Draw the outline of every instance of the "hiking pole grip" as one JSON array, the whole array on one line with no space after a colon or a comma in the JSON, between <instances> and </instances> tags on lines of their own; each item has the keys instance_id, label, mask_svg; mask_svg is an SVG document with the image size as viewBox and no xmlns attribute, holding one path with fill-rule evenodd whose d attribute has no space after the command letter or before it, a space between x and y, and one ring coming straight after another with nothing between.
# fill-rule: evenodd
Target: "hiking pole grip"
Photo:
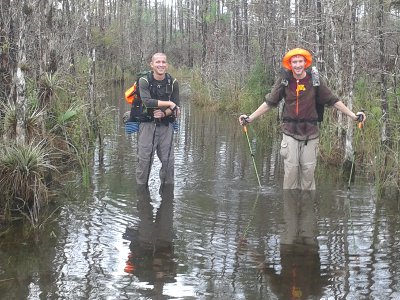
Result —
<instances>
[{"instance_id":1,"label":"hiking pole grip","mask_svg":"<svg viewBox=\"0 0 400 300\"><path fill-rule=\"evenodd\" d=\"M242 125L243 126L244 126L250 123L249 120L249 116L243 117L245 116L241 117Z\"/></svg>"},{"instance_id":2,"label":"hiking pole grip","mask_svg":"<svg viewBox=\"0 0 400 300\"><path fill-rule=\"evenodd\" d=\"M359 123L357 125L359 129L362 129L363 127L364 115L360 113L361 114L357 114L357 120L355 120ZM364 110L359 111L363 113L364 113Z\"/></svg>"}]
</instances>

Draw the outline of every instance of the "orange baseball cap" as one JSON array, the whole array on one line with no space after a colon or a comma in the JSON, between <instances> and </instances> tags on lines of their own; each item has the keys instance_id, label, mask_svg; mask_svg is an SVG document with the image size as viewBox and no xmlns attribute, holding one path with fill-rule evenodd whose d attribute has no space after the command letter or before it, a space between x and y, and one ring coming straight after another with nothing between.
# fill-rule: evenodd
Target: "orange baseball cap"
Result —
<instances>
[{"instance_id":1,"label":"orange baseball cap","mask_svg":"<svg viewBox=\"0 0 400 300\"><path fill-rule=\"evenodd\" d=\"M291 70L292 70L291 66L290 61L293 56L300 55L304 57L306 62L305 63L305 68L307 68L311 66L312 62L312 56L310 52L304 49L300 48L295 48L286 53L284 57L283 56L282 64L286 69Z\"/></svg>"}]
</instances>

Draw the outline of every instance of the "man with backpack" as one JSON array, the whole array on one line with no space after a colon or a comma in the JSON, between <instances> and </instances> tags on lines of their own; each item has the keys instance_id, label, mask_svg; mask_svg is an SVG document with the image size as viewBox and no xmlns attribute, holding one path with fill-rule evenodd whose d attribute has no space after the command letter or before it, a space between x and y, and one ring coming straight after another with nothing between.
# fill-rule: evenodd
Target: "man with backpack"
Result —
<instances>
[{"instance_id":1,"label":"man with backpack","mask_svg":"<svg viewBox=\"0 0 400 300\"><path fill-rule=\"evenodd\" d=\"M168 64L166 55L163 53L155 53L151 59L150 65L152 71L148 76L144 76L139 79L139 86L140 98L145 108L146 119L144 117L140 123L138 138L138 160L136 174L136 180L138 185L148 185L149 176L155 152L162 163L160 173L161 186L160 191L162 191L163 186L167 184L174 184L174 170L173 123L180 114L179 103L179 89L178 82L167 73Z\"/></svg>"},{"instance_id":2,"label":"man with backpack","mask_svg":"<svg viewBox=\"0 0 400 300\"><path fill-rule=\"evenodd\" d=\"M326 85L323 81L320 81L318 86L313 85L313 79L311 74L305 70L312 65L312 57L309 51L299 48L295 48L287 53L284 57L282 63L288 74L287 78L281 78L276 81L270 93L265 96L265 101L249 116L244 114L239 117L240 124L244 125L252 122L272 108L277 107L280 101L284 99L284 108L282 114L282 127L283 137L281 145L280 153L284 159L284 178L283 189L315 190L315 182L314 175L317 159L317 152L319 140L319 134L317 104L334 107L355 121L364 122L366 118L365 114L361 112L354 113L345 106L343 102L338 99Z\"/></svg>"}]
</instances>

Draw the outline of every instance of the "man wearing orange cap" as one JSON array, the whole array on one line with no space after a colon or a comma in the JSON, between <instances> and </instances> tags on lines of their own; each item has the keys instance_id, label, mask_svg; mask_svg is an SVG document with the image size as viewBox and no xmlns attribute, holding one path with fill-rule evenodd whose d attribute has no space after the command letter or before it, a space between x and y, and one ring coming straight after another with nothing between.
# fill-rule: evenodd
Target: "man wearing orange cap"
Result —
<instances>
[{"instance_id":1,"label":"man wearing orange cap","mask_svg":"<svg viewBox=\"0 0 400 300\"><path fill-rule=\"evenodd\" d=\"M241 125L252 122L259 117L271 109L277 106L283 98L285 103L282 115L282 125L283 137L280 152L284 160L284 167L285 173L284 178L283 189L290 189L315 190L315 184L314 175L317 159L317 150L319 139L318 115L317 113L316 104L332 106L354 120L364 122L366 118L365 114L361 112L354 113L345 106L343 102L338 99L326 85L322 80L318 88L318 93L312 83L311 76L306 70L312 63L312 57L309 51L299 48L295 48L287 53L284 57L282 63L284 68L291 71L289 76L287 85L283 85L281 79L276 81L270 93L265 96L265 101L250 116L242 115L238 118Z\"/></svg>"}]
</instances>

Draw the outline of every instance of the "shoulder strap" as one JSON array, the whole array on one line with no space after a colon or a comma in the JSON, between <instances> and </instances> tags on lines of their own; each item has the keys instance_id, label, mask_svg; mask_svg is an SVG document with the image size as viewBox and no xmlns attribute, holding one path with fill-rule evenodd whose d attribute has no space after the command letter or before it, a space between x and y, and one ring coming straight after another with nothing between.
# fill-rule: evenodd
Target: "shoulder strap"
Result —
<instances>
[{"instance_id":1,"label":"shoulder strap","mask_svg":"<svg viewBox=\"0 0 400 300\"><path fill-rule=\"evenodd\" d=\"M167 84L171 84L172 78L172 77L169 73L165 73L167 81Z\"/></svg>"},{"instance_id":2,"label":"shoulder strap","mask_svg":"<svg viewBox=\"0 0 400 300\"><path fill-rule=\"evenodd\" d=\"M287 85L288 87L290 75L290 71L286 70L287 69L282 68L279 73L281 78L281 84L286 87Z\"/></svg>"},{"instance_id":3,"label":"shoulder strap","mask_svg":"<svg viewBox=\"0 0 400 300\"><path fill-rule=\"evenodd\" d=\"M176 79L172 77L169 73L166 73L167 84L166 91L167 95L168 94L170 100L171 98L171 96L173 92L174 86L175 81L176 83Z\"/></svg>"},{"instance_id":4,"label":"shoulder strap","mask_svg":"<svg viewBox=\"0 0 400 300\"><path fill-rule=\"evenodd\" d=\"M313 66L310 71L312 84L315 89L316 94L316 98L317 102L319 98L319 87L321 83L320 82L320 78L318 69L314 66ZM317 112L318 118L317 120L320 125L323 120L324 114L324 110L325 106L316 102L316 108Z\"/></svg>"},{"instance_id":5,"label":"shoulder strap","mask_svg":"<svg viewBox=\"0 0 400 300\"><path fill-rule=\"evenodd\" d=\"M139 83L139 81L142 77L145 80L149 83L152 81L152 76L149 76L150 71L141 71L143 72L139 72L135 75L137 75L136 82Z\"/></svg>"},{"instance_id":6,"label":"shoulder strap","mask_svg":"<svg viewBox=\"0 0 400 300\"><path fill-rule=\"evenodd\" d=\"M149 84L149 86L151 86L153 82L154 78L153 79L152 71L147 71L147 72L146 76L144 76Z\"/></svg>"},{"instance_id":7,"label":"shoulder strap","mask_svg":"<svg viewBox=\"0 0 400 300\"><path fill-rule=\"evenodd\" d=\"M142 79L149 83L150 86L150 82L151 82L147 76L143 76L143 77L138 78L141 79Z\"/></svg>"}]
</instances>

